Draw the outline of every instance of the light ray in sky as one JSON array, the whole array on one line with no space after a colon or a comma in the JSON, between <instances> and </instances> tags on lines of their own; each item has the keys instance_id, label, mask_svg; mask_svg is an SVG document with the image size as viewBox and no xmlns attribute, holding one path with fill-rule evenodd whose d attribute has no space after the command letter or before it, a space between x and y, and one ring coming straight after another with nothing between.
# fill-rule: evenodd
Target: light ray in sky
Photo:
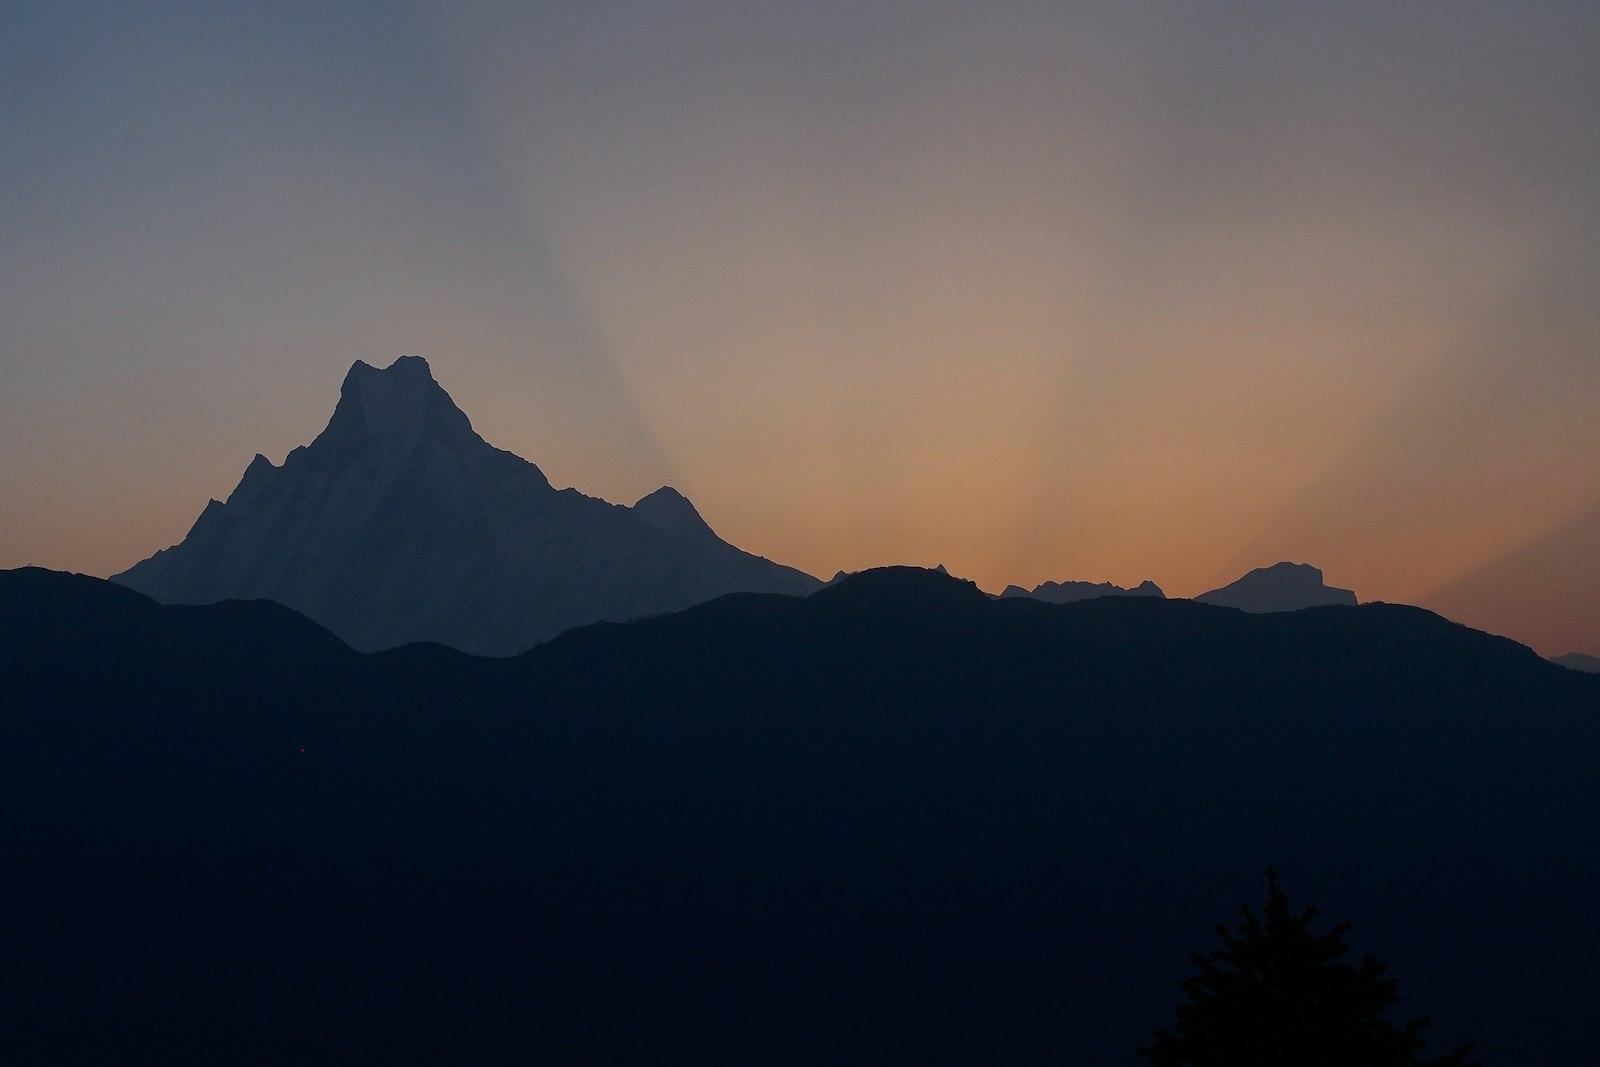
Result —
<instances>
[{"instance_id":1,"label":"light ray in sky","mask_svg":"<svg viewBox=\"0 0 1600 1067\"><path fill-rule=\"evenodd\" d=\"M624 502L671 482L733 543L825 576L883 562L939 562L989 588L1051 580L1146 580L1191 595L1279 557L1312 562L1365 597L1422 597L1514 550L1595 494L1600 188L1600 14L1582 5L1127 5L789 4L300 5L9 4L0 11L0 320L0 565L39 563L109 573L181 537L208 497L226 495L255 451L277 458L321 429L347 366L421 352L484 436L586 492Z\"/></svg>"}]
</instances>

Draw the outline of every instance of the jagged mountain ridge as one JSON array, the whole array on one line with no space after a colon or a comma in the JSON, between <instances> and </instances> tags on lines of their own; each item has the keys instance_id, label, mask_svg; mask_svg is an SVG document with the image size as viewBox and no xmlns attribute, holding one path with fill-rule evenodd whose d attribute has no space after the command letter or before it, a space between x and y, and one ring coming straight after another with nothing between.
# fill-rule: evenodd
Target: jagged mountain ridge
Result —
<instances>
[{"instance_id":1,"label":"jagged mountain ridge","mask_svg":"<svg viewBox=\"0 0 1600 1067\"><path fill-rule=\"evenodd\" d=\"M1146 580L1134 587L1122 587L1110 582L1065 581L1061 582L1049 581L1038 584L1031 591L1016 585L1007 585L999 595L1001 599L1027 597L1053 603L1071 603L1083 600L1110 596L1133 597L1145 596L1165 598L1165 592L1154 582Z\"/></svg>"},{"instance_id":2,"label":"jagged mountain ridge","mask_svg":"<svg viewBox=\"0 0 1600 1067\"><path fill-rule=\"evenodd\" d=\"M114 576L113 580L168 603L207 603L229 599L271 599L300 611L363 651L428 640L483 655L511 655L575 625L672 611L734 591L804 594L821 584L805 573L744 552L719 538L681 494L665 486L630 508L552 486L538 466L483 441L419 356L404 356L382 371L357 360L345 378L337 407L325 430L310 445L293 449L279 467L258 453L226 503L210 501L184 540Z\"/></svg>"}]
</instances>

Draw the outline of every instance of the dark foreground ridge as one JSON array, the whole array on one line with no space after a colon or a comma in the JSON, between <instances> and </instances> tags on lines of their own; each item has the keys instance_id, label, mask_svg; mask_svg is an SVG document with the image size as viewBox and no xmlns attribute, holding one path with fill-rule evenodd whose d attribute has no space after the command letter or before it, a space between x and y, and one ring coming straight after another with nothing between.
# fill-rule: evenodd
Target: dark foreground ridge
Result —
<instances>
[{"instance_id":1,"label":"dark foreground ridge","mask_svg":"<svg viewBox=\"0 0 1600 1067\"><path fill-rule=\"evenodd\" d=\"M7 990L0 1042L16 1062L118 1062L1134 1063L1134 1049L1171 1018L1190 951L1277 866L1299 894L1354 922L1353 948L1378 953L1400 980L1400 1016L1432 1015L1434 1048L1477 1038L1484 1063L1591 1063L1599 932L1600 681L1419 609L1380 604L1264 616L1148 596L1063 604L986 597L968 584L926 571L864 572L807 598L739 593L670 616L579 628L514 659L476 659L433 645L360 655L293 611L261 602L173 608L97 579L32 570L0 573L0 844Z\"/></svg>"}]
</instances>

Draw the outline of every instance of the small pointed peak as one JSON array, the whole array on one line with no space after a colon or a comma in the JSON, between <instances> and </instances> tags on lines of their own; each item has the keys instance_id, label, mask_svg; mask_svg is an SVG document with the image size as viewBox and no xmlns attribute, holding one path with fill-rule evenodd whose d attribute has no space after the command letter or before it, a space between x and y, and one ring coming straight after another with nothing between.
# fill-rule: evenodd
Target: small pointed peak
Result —
<instances>
[{"instance_id":1,"label":"small pointed peak","mask_svg":"<svg viewBox=\"0 0 1600 1067\"><path fill-rule=\"evenodd\" d=\"M434 380L429 365L423 356L415 354L406 354L400 356L391 363L384 373L397 374L404 377L425 379L430 382Z\"/></svg>"},{"instance_id":2,"label":"small pointed peak","mask_svg":"<svg viewBox=\"0 0 1600 1067\"><path fill-rule=\"evenodd\" d=\"M632 510L649 525L664 531L697 530L711 531L709 527L689 500L671 486L663 486L634 503Z\"/></svg>"},{"instance_id":3,"label":"small pointed peak","mask_svg":"<svg viewBox=\"0 0 1600 1067\"><path fill-rule=\"evenodd\" d=\"M682 501L687 504L687 498L673 487L668 485L664 485L643 497L636 503L635 507L647 501Z\"/></svg>"},{"instance_id":4,"label":"small pointed peak","mask_svg":"<svg viewBox=\"0 0 1600 1067\"><path fill-rule=\"evenodd\" d=\"M229 504L248 496L259 487L271 482L273 473L278 469L267 457L257 452L246 469L238 484L228 500Z\"/></svg>"},{"instance_id":5,"label":"small pointed peak","mask_svg":"<svg viewBox=\"0 0 1600 1067\"><path fill-rule=\"evenodd\" d=\"M941 563L935 566L934 570L936 573L948 576L949 572L944 565Z\"/></svg>"},{"instance_id":6,"label":"small pointed peak","mask_svg":"<svg viewBox=\"0 0 1600 1067\"><path fill-rule=\"evenodd\" d=\"M225 522L226 505L215 498L208 498L207 502L186 536L195 536L197 531L203 532L209 529L212 524Z\"/></svg>"}]
</instances>

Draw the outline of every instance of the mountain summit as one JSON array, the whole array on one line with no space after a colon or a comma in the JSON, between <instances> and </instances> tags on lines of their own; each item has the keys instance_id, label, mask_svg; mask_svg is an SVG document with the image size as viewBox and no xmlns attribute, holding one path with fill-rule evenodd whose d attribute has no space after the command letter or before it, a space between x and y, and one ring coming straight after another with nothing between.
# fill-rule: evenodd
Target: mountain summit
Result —
<instances>
[{"instance_id":1,"label":"mountain summit","mask_svg":"<svg viewBox=\"0 0 1600 1067\"><path fill-rule=\"evenodd\" d=\"M420 356L403 356L383 370L358 361L350 368L328 427L308 446L295 448L279 467L258 453L226 503L211 500L182 542L141 562L112 579L166 603L205 603L229 599L270 599L297 609L363 651L428 640L484 655L511 655L575 625L676 610L731 592L808 593L820 584L807 574L740 551L717 536L685 497L666 486L629 508L552 486L537 466L483 441Z\"/></svg>"},{"instance_id":2,"label":"mountain summit","mask_svg":"<svg viewBox=\"0 0 1600 1067\"><path fill-rule=\"evenodd\" d=\"M1247 612L1268 613L1299 610L1308 607L1328 605L1357 605L1357 599L1353 591L1327 586L1320 568L1306 564L1281 562L1269 567L1255 569L1229 585L1204 593L1194 598L1199 602L1236 608Z\"/></svg>"},{"instance_id":3,"label":"mountain summit","mask_svg":"<svg viewBox=\"0 0 1600 1067\"><path fill-rule=\"evenodd\" d=\"M387 370L376 369L362 361L354 363L343 384L330 429L364 441L365 447L388 464L402 464L427 434L438 435L458 447L482 440L473 432L470 421L433 377L426 360L417 355L400 356Z\"/></svg>"}]
</instances>

